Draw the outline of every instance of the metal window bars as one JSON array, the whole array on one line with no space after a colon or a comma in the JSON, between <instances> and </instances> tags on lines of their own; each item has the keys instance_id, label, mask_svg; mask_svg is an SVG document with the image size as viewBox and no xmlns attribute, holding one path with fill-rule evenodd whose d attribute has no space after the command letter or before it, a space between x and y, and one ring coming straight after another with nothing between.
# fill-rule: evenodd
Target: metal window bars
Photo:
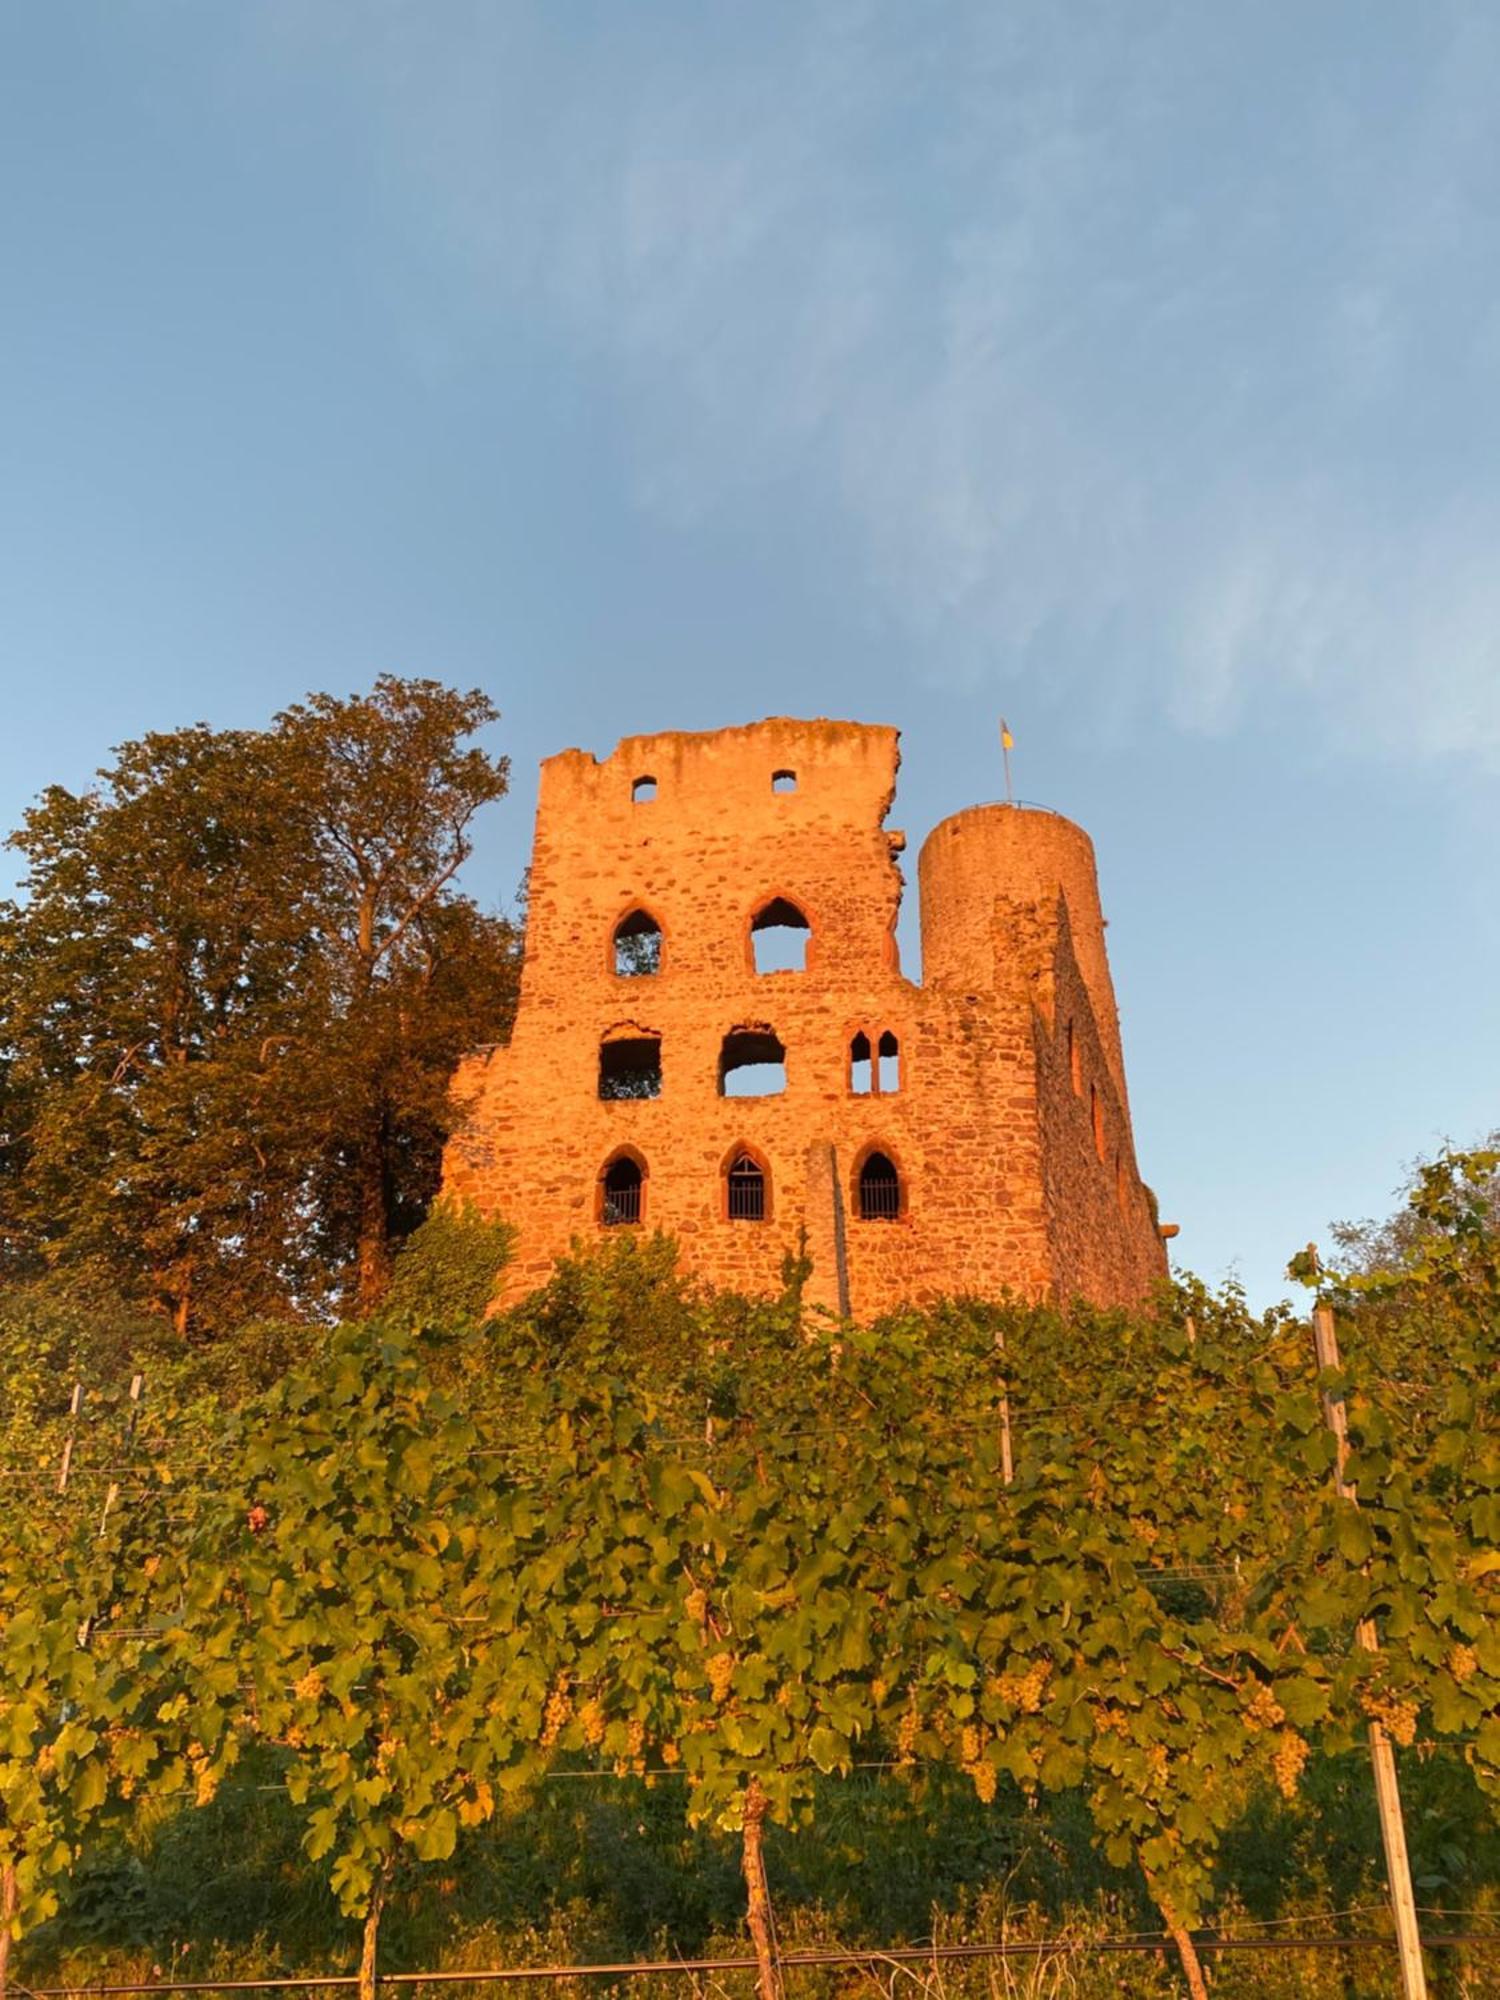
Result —
<instances>
[{"instance_id":1,"label":"metal window bars","mask_svg":"<svg viewBox=\"0 0 1500 2000\"><path fill-rule=\"evenodd\" d=\"M642 1170L634 1161L626 1159L614 1162L606 1171L603 1180L600 1220L605 1227L635 1224L641 1221L643 1177Z\"/></svg>"},{"instance_id":2,"label":"metal window bars","mask_svg":"<svg viewBox=\"0 0 1500 2000\"><path fill-rule=\"evenodd\" d=\"M858 1187L859 1197L859 1215L862 1220L885 1220L898 1219L901 1213L901 1182L894 1164L882 1153L874 1153L867 1158L860 1170Z\"/></svg>"},{"instance_id":3,"label":"metal window bars","mask_svg":"<svg viewBox=\"0 0 1500 2000\"><path fill-rule=\"evenodd\" d=\"M732 1163L727 1176L727 1215L730 1220L764 1221L766 1213L766 1179L762 1168L750 1154L742 1154Z\"/></svg>"}]
</instances>

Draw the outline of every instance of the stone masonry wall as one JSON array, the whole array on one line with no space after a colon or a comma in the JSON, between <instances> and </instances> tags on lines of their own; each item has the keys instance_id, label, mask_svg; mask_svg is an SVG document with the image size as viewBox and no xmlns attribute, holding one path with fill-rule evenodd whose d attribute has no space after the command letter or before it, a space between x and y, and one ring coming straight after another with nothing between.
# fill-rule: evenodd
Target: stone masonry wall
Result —
<instances>
[{"instance_id":1,"label":"stone masonry wall","mask_svg":"<svg viewBox=\"0 0 1500 2000\"><path fill-rule=\"evenodd\" d=\"M467 1061L458 1080L470 1110L445 1159L445 1191L507 1218L519 1233L500 1296L511 1300L544 1280L558 1255L603 1236L600 1179L606 1163L625 1149L645 1170L643 1226L671 1232L689 1269L718 1284L761 1293L778 1288L784 1256L805 1243L814 1264L811 1298L862 1318L951 1291L1081 1292L1104 1299L1138 1294L1162 1264L1135 1171L1122 1088L1110 1060L1113 995L1103 1036L1059 909L1064 887L1046 854L1023 867L1014 921L1032 924L1024 951L997 920L996 881L983 886L979 919L946 875L931 913L924 851L924 953L940 976L921 988L901 974L895 939L901 837L884 829L899 761L894 729L777 719L738 729L626 739L603 761L571 750L543 764L519 1010L510 1044ZM1056 1031L1042 1026L1041 989L1063 991L1076 1038L1107 1085L1106 1146L1121 1151L1128 1199L1100 1198L1102 1166L1070 1092L1057 1085ZM785 1092L755 1099L720 1095L718 1059L725 1034L772 1030L787 1050ZM621 1035L661 1037L661 1095L627 1102L599 1098L600 1043ZM812 926L805 969L756 974L750 922L773 897L794 903ZM899 1039L900 1089L875 1096L851 1091L849 1041L858 1032ZM664 933L659 970L628 978L614 970L614 927L633 910L649 911ZM873 1146L900 1168L903 1210L895 1220L860 1220L857 1171ZM764 1222L727 1219L724 1172L747 1148L767 1170L769 1206ZM1008 826L995 837L1022 858L1031 855ZM948 922L963 944L945 955Z\"/></svg>"},{"instance_id":2,"label":"stone masonry wall","mask_svg":"<svg viewBox=\"0 0 1500 2000\"><path fill-rule=\"evenodd\" d=\"M1033 1021L1044 1195L1055 1293L1062 1299L1123 1300L1143 1296L1167 1271L1153 1200L1138 1174L1128 1113L1116 1087L1108 1050L1099 1034L1084 980L1073 951L1066 904L1059 901L1049 1006L1038 1010Z\"/></svg>"}]
</instances>

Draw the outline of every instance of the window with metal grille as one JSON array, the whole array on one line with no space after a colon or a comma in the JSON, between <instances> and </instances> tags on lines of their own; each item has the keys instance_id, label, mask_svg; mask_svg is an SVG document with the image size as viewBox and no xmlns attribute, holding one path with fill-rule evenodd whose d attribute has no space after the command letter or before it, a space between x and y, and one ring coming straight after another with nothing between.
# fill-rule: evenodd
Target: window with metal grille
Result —
<instances>
[{"instance_id":1,"label":"window with metal grille","mask_svg":"<svg viewBox=\"0 0 1500 2000\"><path fill-rule=\"evenodd\" d=\"M897 1219L901 1213L902 1199L900 1178L894 1163L883 1153L876 1151L867 1156L860 1169L858 1187L860 1220Z\"/></svg>"},{"instance_id":2,"label":"window with metal grille","mask_svg":"<svg viewBox=\"0 0 1500 2000\"><path fill-rule=\"evenodd\" d=\"M636 909L624 916L616 926L613 935L614 969L617 976L634 977L655 975L660 969L662 952L662 930L656 919L648 911Z\"/></svg>"},{"instance_id":3,"label":"window with metal grille","mask_svg":"<svg viewBox=\"0 0 1500 2000\"><path fill-rule=\"evenodd\" d=\"M644 1171L640 1163L632 1156L620 1156L607 1165L601 1177L600 1221L605 1226L638 1224L642 1219Z\"/></svg>"},{"instance_id":4,"label":"window with metal grille","mask_svg":"<svg viewBox=\"0 0 1500 2000\"><path fill-rule=\"evenodd\" d=\"M727 1215L730 1220L764 1221L766 1217L766 1176L759 1162L750 1154L742 1153L734 1160L727 1173Z\"/></svg>"}]
</instances>

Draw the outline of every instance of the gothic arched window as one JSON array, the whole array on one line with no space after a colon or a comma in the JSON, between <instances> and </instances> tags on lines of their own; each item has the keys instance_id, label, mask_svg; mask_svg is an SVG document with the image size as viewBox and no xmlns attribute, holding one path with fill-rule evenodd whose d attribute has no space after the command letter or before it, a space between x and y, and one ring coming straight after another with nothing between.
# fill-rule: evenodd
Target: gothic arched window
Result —
<instances>
[{"instance_id":1,"label":"gothic arched window","mask_svg":"<svg viewBox=\"0 0 1500 2000\"><path fill-rule=\"evenodd\" d=\"M857 1031L851 1040L849 1049L850 1065L849 1087L853 1094L870 1094L874 1091L875 1081L870 1038L862 1031Z\"/></svg>"},{"instance_id":2,"label":"gothic arched window","mask_svg":"<svg viewBox=\"0 0 1500 2000\"><path fill-rule=\"evenodd\" d=\"M613 933L613 969L618 976L635 977L655 975L661 968L663 936L660 924L648 911L638 908L632 910L620 919Z\"/></svg>"},{"instance_id":3,"label":"gothic arched window","mask_svg":"<svg viewBox=\"0 0 1500 2000\"><path fill-rule=\"evenodd\" d=\"M900 1046L897 1036L889 1030L877 1034L860 1029L852 1036L849 1046L849 1088L852 1094L890 1095L899 1092L901 1084Z\"/></svg>"},{"instance_id":4,"label":"gothic arched window","mask_svg":"<svg viewBox=\"0 0 1500 2000\"><path fill-rule=\"evenodd\" d=\"M893 1033L886 1031L880 1035L876 1049L877 1059L876 1078L880 1095L896 1094L900 1088L900 1051L898 1039Z\"/></svg>"},{"instance_id":5,"label":"gothic arched window","mask_svg":"<svg viewBox=\"0 0 1500 2000\"><path fill-rule=\"evenodd\" d=\"M858 1213L861 1220L895 1220L901 1215L903 1204L902 1184L897 1167L888 1155L873 1149L863 1158L858 1175Z\"/></svg>"},{"instance_id":6,"label":"gothic arched window","mask_svg":"<svg viewBox=\"0 0 1500 2000\"><path fill-rule=\"evenodd\" d=\"M635 1152L621 1152L606 1163L599 1180L599 1221L606 1227L638 1224L643 1220L646 1173L644 1161Z\"/></svg>"},{"instance_id":7,"label":"gothic arched window","mask_svg":"<svg viewBox=\"0 0 1500 2000\"><path fill-rule=\"evenodd\" d=\"M741 1150L733 1156L726 1173L726 1215L729 1220L765 1221L768 1214L768 1174L759 1159L747 1150Z\"/></svg>"}]
</instances>

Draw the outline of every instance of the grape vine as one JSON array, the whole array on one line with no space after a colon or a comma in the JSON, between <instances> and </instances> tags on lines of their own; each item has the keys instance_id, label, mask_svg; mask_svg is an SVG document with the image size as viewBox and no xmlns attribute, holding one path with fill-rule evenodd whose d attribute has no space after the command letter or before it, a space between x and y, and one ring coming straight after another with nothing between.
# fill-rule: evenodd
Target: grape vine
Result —
<instances>
[{"instance_id":1,"label":"grape vine","mask_svg":"<svg viewBox=\"0 0 1500 2000\"><path fill-rule=\"evenodd\" d=\"M526 1312L451 1340L413 1323L339 1328L317 1360L218 1420L206 1453L183 1456L205 1420L158 1413L107 1520L66 1493L9 1511L0 1535L0 1854L8 1941L49 1915L78 1856L150 1796L205 1804L252 1743L273 1756L312 1857L362 1934L368 1991L384 1899L395 1874L439 1863L511 1793L577 1764L682 1786L687 1816L739 1833L764 1990L773 1992L761 1826L808 1824L825 1780L872 1762L912 1776L950 1765L989 1803L1002 1788L1082 1794L1107 1857L1139 1868L1200 1992L1191 1931L1211 1915L1216 1849L1259 1787L1294 1795L1309 1759L1352 1747L1371 1716L1400 1744L1448 1739L1500 1798L1500 1270L1456 1167L1424 1195L1453 1256L1426 1248L1379 1284L1314 1277L1344 1313L1342 1371L1319 1381L1305 1324L1182 1287L1148 1313L1043 1310L962 1300L859 1329L781 1303L747 1309L673 1290L656 1252L565 1272ZM1358 1505L1336 1497L1320 1391L1345 1397ZM1354 1643L1364 1619L1379 1630L1378 1654Z\"/></svg>"}]
</instances>

